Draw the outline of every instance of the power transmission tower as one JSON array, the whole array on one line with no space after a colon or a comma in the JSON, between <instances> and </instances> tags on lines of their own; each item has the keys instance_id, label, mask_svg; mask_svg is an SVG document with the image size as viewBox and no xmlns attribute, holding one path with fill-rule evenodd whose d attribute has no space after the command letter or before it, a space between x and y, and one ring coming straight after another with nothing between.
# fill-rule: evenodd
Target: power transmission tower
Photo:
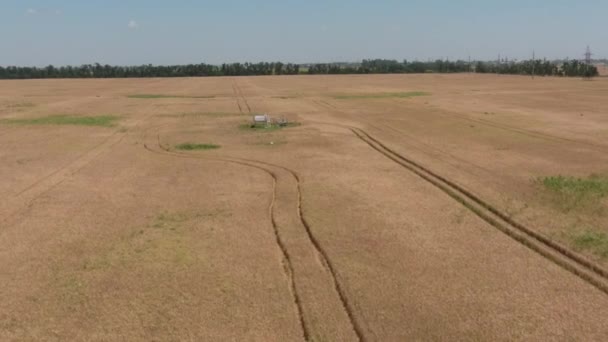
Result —
<instances>
[{"instance_id":1,"label":"power transmission tower","mask_svg":"<svg viewBox=\"0 0 608 342\"><path fill-rule=\"evenodd\" d=\"M585 54L584 53L585 58L585 62L587 65L591 65L592 61L592 55L593 55L591 51L590 46L587 46L587 48Z\"/></svg>"},{"instance_id":2,"label":"power transmission tower","mask_svg":"<svg viewBox=\"0 0 608 342\"><path fill-rule=\"evenodd\" d=\"M592 64L592 55L593 55L589 46L588 45L586 51L584 55L585 57L585 62L584 60L585 66L585 72L583 78L587 80L590 80L591 78L590 68Z\"/></svg>"}]
</instances>

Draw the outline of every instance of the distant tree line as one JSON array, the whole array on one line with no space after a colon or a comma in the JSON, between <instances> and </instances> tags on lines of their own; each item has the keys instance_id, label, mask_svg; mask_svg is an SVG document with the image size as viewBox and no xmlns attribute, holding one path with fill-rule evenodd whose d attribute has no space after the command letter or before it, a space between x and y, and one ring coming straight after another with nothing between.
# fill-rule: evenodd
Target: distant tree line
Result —
<instances>
[{"instance_id":1,"label":"distant tree line","mask_svg":"<svg viewBox=\"0 0 608 342\"><path fill-rule=\"evenodd\" d=\"M530 61L502 63L492 62L478 62L473 65L465 61L450 61L440 60L424 62L415 61L411 62L381 59L373 60L364 60L360 63L295 64L277 62L269 63L265 62L257 63L236 63L217 65L199 64L164 66L145 65L137 66L116 66L96 64L89 65L55 67L51 65L44 67L0 67L0 79L34 79L57 78L122 78L232 76L320 74L399 74L422 73L457 73L468 72L524 75L555 76L581 77L586 76L591 77L599 75L596 67L575 60L559 63L538 60Z\"/></svg>"},{"instance_id":2,"label":"distant tree line","mask_svg":"<svg viewBox=\"0 0 608 342\"><path fill-rule=\"evenodd\" d=\"M212 76L241 76L264 75L292 75L300 73L300 66L295 64L271 63L242 63L223 64L219 66L206 64L199 64L164 66L145 65L137 66L116 66L95 64L91 65L55 67L51 65L42 68L34 67L0 67L0 79L35 79L58 78L134 78L157 77L189 77Z\"/></svg>"},{"instance_id":3,"label":"distant tree line","mask_svg":"<svg viewBox=\"0 0 608 342\"><path fill-rule=\"evenodd\" d=\"M315 64L308 67L308 74L391 74L414 73L449 73L466 72L470 70L469 63L462 61L453 62L449 61L438 60L430 62L409 62L405 60L401 62L394 60L376 59L374 60L364 60L359 64Z\"/></svg>"},{"instance_id":4,"label":"distant tree line","mask_svg":"<svg viewBox=\"0 0 608 342\"><path fill-rule=\"evenodd\" d=\"M493 73L500 74L523 75L553 76L576 77L595 77L600 74L596 66L587 64L576 60L568 61L564 61L560 64L544 60L528 60L520 62L507 62L503 63L491 62L477 62L474 70L478 73Z\"/></svg>"}]
</instances>

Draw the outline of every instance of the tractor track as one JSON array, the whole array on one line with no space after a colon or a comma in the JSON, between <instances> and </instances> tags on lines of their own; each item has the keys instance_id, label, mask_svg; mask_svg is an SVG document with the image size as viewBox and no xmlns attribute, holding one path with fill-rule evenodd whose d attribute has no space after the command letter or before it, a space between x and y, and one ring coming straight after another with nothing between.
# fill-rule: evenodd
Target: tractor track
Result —
<instances>
[{"instance_id":1,"label":"tractor track","mask_svg":"<svg viewBox=\"0 0 608 342\"><path fill-rule=\"evenodd\" d=\"M236 98L237 104L241 113L245 113L245 112L242 107L246 107L248 113L252 113L251 107L250 106L247 100L244 96L241 89L236 81L233 81L233 85L232 85L235 98ZM244 104L244 106L241 105L241 100Z\"/></svg>"},{"instance_id":2,"label":"tractor track","mask_svg":"<svg viewBox=\"0 0 608 342\"><path fill-rule=\"evenodd\" d=\"M232 86L233 91L235 100L236 100L237 105L239 109L239 111L242 115L244 113L241 105L240 100L237 89L236 88L235 81Z\"/></svg>"},{"instance_id":3,"label":"tractor track","mask_svg":"<svg viewBox=\"0 0 608 342\"><path fill-rule=\"evenodd\" d=\"M43 195L61 184L84 168L100 156L110 150L115 146L123 141L127 133L116 131L105 139L54 171L42 177L33 183L24 188L13 196L13 200L22 202L16 204L17 208L10 210L8 214L0 223L5 226L20 213L23 209L31 206L31 204Z\"/></svg>"},{"instance_id":4,"label":"tractor track","mask_svg":"<svg viewBox=\"0 0 608 342\"><path fill-rule=\"evenodd\" d=\"M586 141L569 138L526 129L492 121L480 118L472 118L465 115L452 113L446 116L450 117L456 117L463 120L488 126L520 134L539 139L564 143L565 142L596 149L604 153L608 147L607 146Z\"/></svg>"},{"instance_id":5,"label":"tractor track","mask_svg":"<svg viewBox=\"0 0 608 342\"><path fill-rule=\"evenodd\" d=\"M333 287L350 322L351 327L358 340L363 342L367 341L359 324L354 315L352 306L346 296L342 286L338 280L335 266L328 257L327 253L313 233L310 225L304 215L302 204L301 180L296 172L286 167L251 159L206 157L173 151L163 145L160 138L160 134L157 134L155 146L144 143L144 148L148 151L157 154L176 158L217 161L235 164L256 169L265 173L273 179L273 193L269 211L276 242L282 254L284 268L294 300L299 321L303 332L303 336L306 341L314 341L309 323L306 322L303 306L303 302L299 294L294 276L293 258L281 236L280 230L275 218L276 194L278 178L277 174L268 168L277 168L286 171L297 183L297 212L298 218L305 229L306 234L321 262L333 282ZM161 125L150 129L158 128L165 125Z\"/></svg>"},{"instance_id":6,"label":"tractor track","mask_svg":"<svg viewBox=\"0 0 608 342\"><path fill-rule=\"evenodd\" d=\"M280 236L279 230L275 218L274 212L276 200L276 195L277 177L275 173L265 168L248 163L235 160L220 158L214 158L204 157L182 153L174 152L163 146L160 140L160 135L157 135L157 144L158 149L153 148L144 143L144 147L147 151L164 156L169 156L175 158L202 160L209 160L230 163L253 168L263 172L270 176L273 182L271 202L268 209L275 240L281 252L282 258L282 265L289 283L290 291L293 297L297 315L300 323L304 339L310 342L310 334L309 329L304 319L301 301L296 288L293 275L294 271L292 264L292 259L285 245Z\"/></svg>"},{"instance_id":7,"label":"tractor track","mask_svg":"<svg viewBox=\"0 0 608 342\"><path fill-rule=\"evenodd\" d=\"M350 131L359 139L376 151L433 185L464 206L492 226L518 242L580 278L604 293L608 295L608 271L602 267L564 246L514 220L497 208L463 187L425 167L417 162L395 151L362 129L353 126L326 123L328 124L341 127ZM336 110L336 108L329 105L330 109ZM323 107L323 103L318 102Z\"/></svg>"},{"instance_id":8,"label":"tractor track","mask_svg":"<svg viewBox=\"0 0 608 342\"><path fill-rule=\"evenodd\" d=\"M306 230L307 235L314 246L317 252L322 258L323 264L332 277L335 290L339 296L343 306L360 341L366 341L360 324L357 320L354 314L354 309L350 303L341 284L338 280L338 274L337 269L329 257L325 249L312 231L311 225L309 223L306 219L303 212L301 182L299 175L294 171L288 168L260 161L256 161L245 159L241 159L239 160L250 161L265 165L271 166L283 169L292 175L296 181L297 185L298 201L298 214L301 221Z\"/></svg>"},{"instance_id":9,"label":"tractor track","mask_svg":"<svg viewBox=\"0 0 608 342\"><path fill-rule=\"evenodd\" d=\"M456 161L473 167L484 173L492 174L492 171L474 163L459 157L449 152L425 142L420 139L415 138L401 130L387 124L380 123L370 124L367 125L380 131L387 129L393 132L397 135L405 137L408 141L407 144L411 147L422 153L432 157L437 160L445 163L453 167L461 170L470 174L473 174L466 169L455 163L450 162L440 156L444 156L450 158ZM336 111L341 111L338 107L324 100L313 100L313 102ZM334 125L350 130L352 126ZM322 122L316 122L320 124L329 124Z\"/></svg>"},{"instance_id":10,"label":"tractor track","mask_svg":"<svg viewBox=\"0 0 608 342\"><path fill-rule=\"evenodd\" d=\"M587 141L574 139L527 129L493 121L481 118L476 118L461 114L452 112L440 112L440 115L449 119L456 119L499 129L533 138L562 143L569 143L587 147L604 153L608 148L608 146ZM403 119L388 119L391 121L403 122Z\"/></svg>"},{"instance_id":11,"label":"tractor track","mask_svg":"<svg viewBox=\"0 0 608 342\"><path fill-rule=\"evenodd\" d=\"M36 200L61 184L79 172L102 155L113 149L117 145L121 143L124 139L142 123L146 119L140 119L135 121L132 127L124 131L117 130L99 143L90 148L75 158L54 171L42 177L26 187L13 196L13 200L22 202L15 204L16 208L9 210L8 214L2 219L0 219L0 225L5 226L21 212L26 208L30 207Z\"/></svg>"},{"instance_id":12,"label":"tractor track","mask_svg":"<svg viewBox=\"0 0 608 342\"><path fill-rule=\"evenodd\" d=\"M249 162L253 162L282 169L288 172L295 180L297 185L298 207L298 215L300 220L306 231L307 236L313 245L317 253L321 258L323 264L331 276L334 288L340 299L344 310L347 314L351 325L357 336L359 341L367 341L360 324L354 314L354 309L348 299L343 288L338 279L337 269L329 257L328 253L314 234L309 223L305 218L302 206L302 197L301 180L297 172L285 167L259 161L240 159ZM249 112L253 112L236 81L234 81L233 86L236 92L245 103Z\"/></svg>"},{"instance_id":13,"label":"tractor track","mask_svg":"<svg viewBox=\"0 0 608 342\"><path fill-rule=\"evenodd\" d=\"M236 89L237 89L240 96L244 102L246 106L249 113L252 113L252 111L247 99L246 98L243 94L242 90L236 81L235 82Z\"/></svg>"},{"instance_id":14,"label":"tractor track","mask_svg":"<svg viewBox=\"0 0 608 342\"><path fill-rule=\"evenodd\" d=\"M575 144L596 150L600 152L606 152L608 146L587 141L564 137L527 129L493 121L481 118L477 118L453 112L439 112L440 115L449 119L455 119L483 125L526 136L538 139L563 143L570 143ZM335 105L323 100L319 100L317 101L313 101L325 106L336 110L340 110ZM390 121L402 122L406 121L403 119L389 118Z\"/></svg>"},{"instance_id":15,"label":"tractor track","mask_svg":"<svg viewBox=\"0 0 608 342\"><path fill-rule=\"evenodd\" d=\"M462 158L440 148L434 146L419 139L415 138L401 130L386 124L379 123L378 126L370 124L370 126L380 131L384 130L382 128L389 130L400 136L406 137L406 139L414 142L423 148L410 143L409 145L424 154L431 155L435 154L438 157L434 158L470 174L471 172L455 163L452 163L440 157L442 155L450 158L460 163L468 165L477 169L487 174L491 174L492 171L484 167Z\"/></svg>"},{"instance_id":16,"label":"tractor track","mask_svg":"<svg viewBox=\"0 0 608 342\"><path fill-rule=\"evenodd\" d=\"M351 325L357 336L359 341L366 341L363 331L354 314L354 310L346 295L343 287L338 280L338 274L335 266L320 242L314 234L309 223L305 218L302 206L302 197L301 180L298 173L286 167L255 160L239 159L248 162L253 162L282 169L288 172L295 180L297 185L298 207L298 215L300 220L306 231L307 236L315 248L317 254L321 257L322 263L331 276L334 288L340 299L344 310L347 314ZM251 108L242 91L235 80L233 86L236 96L241 98L246 105L249 113L252 113Z\"/></svg>"}]
</instances>

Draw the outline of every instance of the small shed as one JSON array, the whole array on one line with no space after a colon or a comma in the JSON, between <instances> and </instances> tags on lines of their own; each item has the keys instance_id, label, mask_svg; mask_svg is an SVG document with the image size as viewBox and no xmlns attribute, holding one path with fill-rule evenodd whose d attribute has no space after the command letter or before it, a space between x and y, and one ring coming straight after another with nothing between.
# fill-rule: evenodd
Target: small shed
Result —
<instances>
[{"instance_id":1,"label":"small shed","mask_svg":"<svg viewBox=\"0 0 608 342\"><path fill-rule=\"evenodd\" d=\"M262 115L254 115L253 120L253 124L254 126L258 126L262 125L267 126L271 124L271 120L269 116L270 115L264 114Z\"/></svg>"}]
</instances>

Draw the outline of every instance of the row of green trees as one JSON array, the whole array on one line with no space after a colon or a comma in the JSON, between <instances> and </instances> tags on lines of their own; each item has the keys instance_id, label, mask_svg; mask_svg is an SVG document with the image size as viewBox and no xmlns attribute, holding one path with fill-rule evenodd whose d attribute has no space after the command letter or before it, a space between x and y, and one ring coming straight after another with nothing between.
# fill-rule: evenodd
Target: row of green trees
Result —
<instances>
[{"instance_id":1,"label":"row of green trees","mask_svg":"<svg viewBox=\"0 0 608 342\"><path fill-rule=\"evenodd\" d=\"M493 73L502 74L525 75L552 76L579 77L594 77L600 75L596 66L587 64L576 60L569 61L565 61L559 65L553 62L542 60L529 60L524 62L498 63L478 62L475 67L475 71L479 73Z\"/></svg>"},{"instance_id":2,"label":"row of green trees","mask_svg":"<svg viewBox=\"0 0 608 342\"><path fill-rule=\"evenodd\" d=\"M95 64L91 65L57 67L49 66L43 68L31 67L0 67L0 79L64 78L119 78L142 77L186 77L209 76L238 76L271 75L322 74L377 74L400 73L425 73L429 72L444 73L465 72L470 70L468 63L461 61L452 62L439 60L431 62L414 62L377 59L375 60L365 60L361 63L340 63L303 65L277 62L269 63L241 63L223 64L219 66L204 64L200 64L165 66L144 65L140 66L115 66Z\"/></svg>"},{"instance_id":3,"label":"row of green trees","mask_svg":"<svg viewBox=\"0 0 608 342\"><path fill-rule=\"evenodd\" d=\"M261 63L248 63L240 64L242 63L225 64L221 65L216 71L218 75L229 76L233 76L278 75L295 75L300 73L300 66L296 64L276 62L271 63L263 62ZM204 75L190 75L193 76L206 76Z\"/></svg>"},{"instance_id":4,"label":"row of green trees","mask_svg":"<svg viewBox=\"0 0 608 342\"><path fill-rule=\"evenodd\" d=\"M164 66L145 65L139 66L116 66L95 64L91 65L55 67L51 65L43 68L31 67L18 67L12 66L4 68L0 66L0 79L33 79L56 78L125 78L148 77L189 77L212 76L240 76L263 75L294 75L300 73L300 66L295 64L267 63L235 63L218 66L201 63L199 64Z\"/></svg>"},{"instance_id":5,"label":"row of green trees","mask_svg":"<svg viewBox=\"0 0 608 342\"><path fill-rule=\"evenodd\" d=\"M200 64L165 66L144 65L140 66L115 66L95 64L91 65L55 67L51 65L43 68L33 67L0 67L0 79L80 78L124 78L147 77L181 77L279 75L318 74L390 74L413 73L451 73L470 72L527 75L581 77L591 77L599 75L596 67L577 61L568 61L558 64L548 61L534 60L519 62L503 63L477 62L474 66L464 61L448 61L440 60L425 62L415 62L380 59L373 60L364 60L360 63L340 63L303 65L277 62L269 63L235 63L218 65Z\"/></svg>"},{"instance_id":6,"label":"row of green trees","mask_svg":"<svg viewBox=\"0 0 608 342\"><path fill-rule=\"evenodd\" d=\"M402 62L394 60L377 59L373 60L364 60L359 64L317 64L308 66L308 74L390 74L413 73L453 73L471 71L469 64L463 61L458 61L454 62L439 60L428 62L409 62L406 60Z\"/></svg>"}]
</instances>

